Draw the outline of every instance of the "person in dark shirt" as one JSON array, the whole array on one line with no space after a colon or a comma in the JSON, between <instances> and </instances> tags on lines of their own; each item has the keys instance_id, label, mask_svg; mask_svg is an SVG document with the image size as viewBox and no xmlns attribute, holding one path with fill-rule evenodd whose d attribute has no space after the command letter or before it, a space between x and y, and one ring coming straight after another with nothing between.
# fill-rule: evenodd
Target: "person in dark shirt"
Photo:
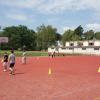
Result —
<instances>
[{"instance_id":1,"label":"person in dark shirt","mask_svg":"<svg viewBox=\"0 0 100 100\"><path fill-rule=\"evenodd\" d=\"M8 55L5 51L3 58L2 62L3 61L4 72L5 71L7 71L8 61Z\"/></svg>"}]
</instances>

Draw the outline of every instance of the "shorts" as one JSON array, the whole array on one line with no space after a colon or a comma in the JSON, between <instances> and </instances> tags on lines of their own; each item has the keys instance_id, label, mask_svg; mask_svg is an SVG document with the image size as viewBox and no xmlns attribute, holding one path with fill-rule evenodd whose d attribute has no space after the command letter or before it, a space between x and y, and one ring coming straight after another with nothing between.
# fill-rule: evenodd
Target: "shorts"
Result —
<instances>
[{"instance_id":1,"label":"shorts","mask_svg":"<svg viewBox=\"0 0 100 100\"><path fill-rule=\"evenodd\" d=\"M14 67L15 63L10 63L9 67L12 68Z\"/></svg>"}]
</instances>

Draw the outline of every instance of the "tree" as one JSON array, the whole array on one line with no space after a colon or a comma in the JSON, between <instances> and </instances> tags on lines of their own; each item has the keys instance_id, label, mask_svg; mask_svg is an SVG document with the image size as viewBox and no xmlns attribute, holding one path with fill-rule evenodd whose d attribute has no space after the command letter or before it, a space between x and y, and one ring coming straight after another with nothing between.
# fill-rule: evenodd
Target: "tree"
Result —
<instances>
[{"instance_id":1,"label":"tree","mask_svg":"<svg viewBox=\"0 0 100 100\"><path fill-rule=\"evenodd\" d=\"M100 32L96 32L95 34L95 38L98 40L100 40Z\"/></svg>"},{"instance_id":2,"label":"tree","mask_svg":"<svg viewBox=\"0 0 100 100\"><path fill-rule=\"evenodd\" d=\"M0 31L0 36L3 36L3 31Z\"/></svg>"},{"instance_id":3,"label":"tree","mask_svg":"<svg viewBox=\"0 0 100 100\"><path fill-rule=\"evenodd\" d=\"M60 41L62 39L62 35L58 33L56 33L56 41Z\"/></svg>"},{"instance_id":4,"label":"tree","mask_svg":"<svg viewBox=\"0 0 100 100\"><path fill-rule=\"evenodd\" d=\"M75 34L73 34L71 38L72 41L77 41L81 40L81 37L79 35Z\"/></svg>"},{"instance_id":5,"label":"tree","mask_svg":"<svg viewBox=\"0 0 100 100\"><path fill-rule=\"evenodd\" d=\"M84 35L86 40L93 40L94 36L94 31L92 30L90 30L84 33Z\"/></svg>"},{"instance_id":6,"label":"tree","mask_svg":"<svg viewBox=\"0 0 100 100\"><path fill-rule=\"evenodd\" d=\"M43 49L45 50L49 47L47 46L55 45L56 40L56 36L57 32L56 28L53 28L53 27L49 25L47 26L42 25L39 27L37 27L37 46L39 50L43 50Z\"/></svg>"},{"instance_id":7,"label":"tree","mask_svg":"<svg viewBox=\"0 0 100 100\"><path fill-rule=\"evenodd\" d=\"M62 41L65 46L66 41L72 41L73 31L71 30L67 30L67 32L66 30L62 36Z\"/></svg>"},{"instance_id":8,"label":"tree","mask_svg":"<svg viewBox=\"0 0 100 100\"><path fill-rule=\"evenodd\" d=\"M77 34L80 38L80 40L83 34L83 30L84 31L81 25L77 27L74 31L75 36L77 36Z\"/></svg>"},{"instance_id":9,"label":"tree","mask_svg":"<svg viewBox=\"0 0 100 100\"><path fill-rule=\"evenodd\" d=\"M6 27L3 31L3 36L7 36L9 39L8 47L9 49L13 47L15 49L21 48L21 49L25 46L28 50L35 49L35 39L36 35L34 31L29 29L25 26L19 25L20 26L16 26Z\"/></svg>"}]
</instances>

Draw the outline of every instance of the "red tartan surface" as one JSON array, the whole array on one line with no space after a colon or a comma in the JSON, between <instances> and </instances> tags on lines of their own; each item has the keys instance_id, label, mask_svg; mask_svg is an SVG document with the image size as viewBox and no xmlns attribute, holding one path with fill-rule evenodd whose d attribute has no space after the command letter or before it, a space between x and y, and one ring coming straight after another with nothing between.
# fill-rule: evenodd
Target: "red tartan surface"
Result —
<instances>
[{"instance_id":1,"label":"red tartan surface","mask_svg":"<svg viewBox=\"0 0 100 100\"><path fill-rule=\"evenodd\" d=\"M100 66L100 57L98 56L67 56L63 57L57 57L53 58L45 57L27 57L27 64L25 65L21 64L21 58L16 58L15 71L15 75L9 75L9 71L5 72L2 71L2 66L0 63L0 100L100 100L100 73L98 73L98 70ZM48 75L48 72L50 68L51 70L51 75Z\"/></svg>"}]
</instances>

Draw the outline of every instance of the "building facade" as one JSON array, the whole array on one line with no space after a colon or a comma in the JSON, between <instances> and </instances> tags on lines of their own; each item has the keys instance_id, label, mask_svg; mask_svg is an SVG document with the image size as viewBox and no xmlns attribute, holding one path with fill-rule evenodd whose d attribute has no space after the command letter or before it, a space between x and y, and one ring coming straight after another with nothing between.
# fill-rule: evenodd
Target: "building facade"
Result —
<instances>
[{"instance_id":1,"label":"building facade","mask_svg":"<svg viewBox=\"0 0 100 100\"><path fill-rule=\"evenodd\" d=\"M74 41L66 42L65 46L63 47L64 46L59 46L51 48L48 48L48 52L50 53L55 51L57 53L72 54L83 54L96 55L100 55L100 41L98 40L94 40L92 41Z\"/></svg>"}]
</instances>

